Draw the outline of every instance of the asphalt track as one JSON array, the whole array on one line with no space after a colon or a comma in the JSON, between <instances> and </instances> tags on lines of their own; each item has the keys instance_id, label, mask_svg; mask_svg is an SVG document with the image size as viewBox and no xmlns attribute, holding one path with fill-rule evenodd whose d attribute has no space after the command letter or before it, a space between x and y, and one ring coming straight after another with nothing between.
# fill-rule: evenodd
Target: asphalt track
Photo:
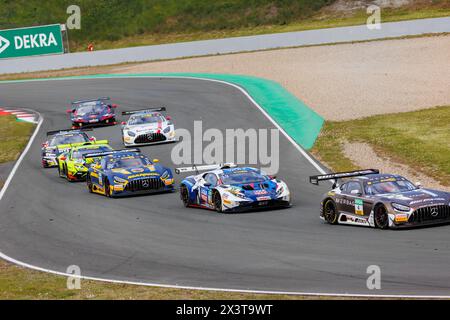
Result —
<instances>
[{"instance_id":1,"label":"asphalt track","mask_svg":"<svg viewBox=\"0 0 450 320\"><path fill-rule=\"evenodd\" d=\"M237 89L227 85L208 81L183 79L97 79L0 84L0 105L35 109L43 115L44 121L34 143L24 158L0 203L0 251L5 255L35 266L65 273L69 265L79 265L83 275L98 278L171 285L248 290L367 294L450 295L450 263L449 226L400 231L383 231L359 227L331 226L318 220L318 206L321 195L330 185L316 186L308 184L308 176L317 173L315 169L284 136L280 135L280 168L278 176L287 182L293 195L293 207L289 209L226 215L204 210L183 208L178 193L117 199L111 199L87 193L84 183L69 183L57 177L56 170L40 168L40 144L47 130L68 127L65 102L82 97L112 96L122 110L142 105L165 105L178 127L192 130L194 120L203 120L203 128L273 128L271 122ZM143 152L173 168L170 155L173 144L143 147ZM377 265L381 268L382 290L368 290L366 286L368 265ZM120 131L118 126L98 129L94 133L97 138L110 140L114 147L121 147Z\"/></svg>"}]
</instances>

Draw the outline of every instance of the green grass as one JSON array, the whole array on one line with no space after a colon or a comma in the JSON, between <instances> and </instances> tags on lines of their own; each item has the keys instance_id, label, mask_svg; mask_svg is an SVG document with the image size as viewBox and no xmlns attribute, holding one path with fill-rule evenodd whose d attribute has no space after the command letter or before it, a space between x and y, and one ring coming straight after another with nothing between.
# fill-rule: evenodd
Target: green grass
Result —
<instances>
[{"instance_id":1,"label":"green grass","mask_svg":"<svg viewBox=\"0 0 450 320\"><path fill-rule=\"evenodd\" d=\"M356 120L336 122L326 122L319 137L311 152L333 169L339 171L353 170L357 168L350 159L346 158L342 151L343 141L369 143L379 154L391 157L394 161L405 164L434 178L445 186L450 186L450 106L443 106L434 108L411 112L374 116Z\"/></svg>"},{"instance_id":2,"label":"green grass","mask_svg":"<svg viewBox=\"0 0 450 320\"><path fill-rule=\"evenodd\" d=\"M116 299L125 300L129 299L150 300L178 300L182 299L203 300L286 300L320 299L341 299L338 297L287 295L261 294L239 293L202 290L175 289L134 285L118 284L86 280L81 280L81 289L77 290L71 290L67 289L67 278L46 273L22 268L0 260L0 300L60 299Z\"/></svg>"},{"instance_id":3,"label":"green grass","mask_svg":"<svg viewBox=\"0 0 450 320\"><path fill-rule=\"evenodd\" d=\"M15 116L0 116L0 163L2 163L16 160L27 143L34 127L34 125L30 123L24 122L20 122L16 120Z\"/></svg>"},{"instance_id":4,"label":"green grass","mask_svg":"<svg viewBox=\"0 0 450 320\"><path fill-rule=\"evenodd\" d=\"M331 0L254 0L250 1L242 0L137 0L131 1L109 0L80 0L75 3L81 7L81 30L70 30L69 35L71 51L85 51L89 43L94 43L95 50L187 41L305 30L364 24L367 18L365 11L354 12L349 15L338 12L328 12L325 7L335 1ZM14 1L0 0L0 29L55 23L63 23L67 20L66 8L74 2L70 0L18 0ZM435 1L393 9L382 9L382 22L450 16L450 3L446 0L433 0Z\"/></svg>"}]
</instances>

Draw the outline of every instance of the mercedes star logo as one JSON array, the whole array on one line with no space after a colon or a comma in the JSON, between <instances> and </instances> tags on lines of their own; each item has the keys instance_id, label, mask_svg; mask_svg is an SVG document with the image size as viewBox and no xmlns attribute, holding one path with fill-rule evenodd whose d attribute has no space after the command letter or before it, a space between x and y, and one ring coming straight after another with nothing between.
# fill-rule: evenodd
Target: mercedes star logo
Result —
<instances>
[{"instance_id":1,"label":"mercedes star logo","mask_svg":"<svg viewBox=\"0 0 450 320\"><path fill-rule=\"evenodd\" d=\"M149 186L149 181L147 180L142 180L142 186L146 188L147 187Z\"/></svg>"},{"instance_id":2,"label":"mercedes star logo","mask_svg":"<svg viewBox=\"0 0 450 320\"><path fill-rule=\"evenodd\" d=\"M438 215L438 211L436 207L432 207L434 208L431 208L431 216L436 217Z\"/></svg>"}]
</instances>

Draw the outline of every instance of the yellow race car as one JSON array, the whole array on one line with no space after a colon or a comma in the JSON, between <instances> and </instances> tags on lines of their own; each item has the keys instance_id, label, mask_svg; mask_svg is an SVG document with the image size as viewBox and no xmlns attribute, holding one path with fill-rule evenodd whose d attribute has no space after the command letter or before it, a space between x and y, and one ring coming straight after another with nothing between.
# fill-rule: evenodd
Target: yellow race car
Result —
<instances>
[{"instance_id":1,"label":"yellow race car","mask_svg":"<svg viewBox=\"0 0 450 320\"><path fill-rule=\"evenodd\" d=\"M58 173L61 178L65 178L69 181L84 181L89 168L86 166L95 161L95 158L91 158L85 159L83 156L94 153L99 153L113 150L108 144L108 140L101 140L93 142L72 144L69 150L59 155L57 159L58 165Z\"/></svg>"}]
</instances>

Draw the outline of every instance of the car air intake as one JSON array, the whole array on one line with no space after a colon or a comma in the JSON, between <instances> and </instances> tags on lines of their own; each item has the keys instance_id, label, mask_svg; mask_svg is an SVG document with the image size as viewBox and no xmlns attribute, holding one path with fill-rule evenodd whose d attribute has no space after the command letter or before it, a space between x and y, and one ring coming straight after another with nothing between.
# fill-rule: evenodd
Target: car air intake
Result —
<instances>
[{"instance_id":1,"label":"car air intake","mask_svg":"<svg viewBox=\"0 0 450 320\"><path fill-rule=\"evenodd\" d=\"M409 219L409 223L419 223L429 221L440 221L438 220L446 221L450 221L450 206L444 205L439 205L435 206L431 206L417 209L412 214Z\"/></svg>"},{"instance_id":2,"label":"car air intake","mask_svg":"<svg viewBox=\"0 0 450 320\"><path fill-rule=\"evenodd\" d=\"M140 135L135 139L135 143L150 143L154 142L165 141L166 139L166 137L161 133L149 133L151 134L146 134Z\"/></svg>"},{"instance_id":3,"label":"car air intake","mask_svg":"<svg viewBox=\"0 0 450 320\"><path fill-rule=\"evenodd\" d=\"M129 181L126 187L126 190L132 192L150 190L157 190L162 189L165 187L164 183L159 179L161 178L148 178L144 179L140 179L134 180Z\"/></svg>"}]
</instances>

